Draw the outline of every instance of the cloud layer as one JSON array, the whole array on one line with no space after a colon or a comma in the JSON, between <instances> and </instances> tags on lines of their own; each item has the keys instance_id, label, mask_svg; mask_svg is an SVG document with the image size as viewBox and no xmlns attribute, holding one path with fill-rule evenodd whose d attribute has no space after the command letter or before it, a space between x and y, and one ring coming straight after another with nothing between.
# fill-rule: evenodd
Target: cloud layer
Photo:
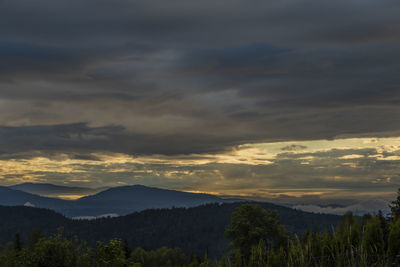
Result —
<instances>
[{"instance_id":1,"label":"cloud layer","mask_svg":"<svg viewBox=\"0 0 400 267\"><path fill-rule=\"evenodd\" d=\"M385 203L394 196L396 188L400 187L400 137L376 139L370 138L340 139L328 141L324 140L254 144L241 146L232 151L216 154L211 154L130 156L126 154L103 152L79 154L73 152L49 156L40 152L33 153L29 159L24 157L11 159L4 157L0 160L0 178L6 185L27 181L97 187L131 184L140 184L191 191L210 192L221 195L261 199L284 203L295 203L307 208L311 205L339 204L348 206L361 207L353 200L360 199L367 201L371 198ZM344 210L341 205L338 210Z\"/></svg>"},{"instance_id":2,"label":"cloud layer","mask_svg":"<svg viewBox=\"0 0 400 267\"><path fill-rule=\"evenodd\" d=\"M368 133L385 134L399 130L399 42L400 25L398 1L294 1L290 0L280 1L204 1L199 2L175 0L169 2L157 1L55 1L42 0L31 3L19 3L9 0L1 0L0 5L0 122L3 142L16 146L14 136L25 135L25 149L63 150L67 147L76 150L99 149L117 152L149 154L194 153L222 151L239 144L262 141L318 139L329 138L344 134L362 135ZM97 141L81 142L60 137L57 132L60 124L69 133L80 129L98 137L99 131L106 142ZM32 142L31 130L43 135L43 140ZM46 139L54 140L49 148ZM35 143L32 147L26 143Z\"/></svg>"},{"instance_id":3,"label":"cloud layer","mask_svg":"<svg viewBox=\"0 0 400 267\"><path fill-rule=\"evenodd\" d=\"M247 1L119 0L110 1L44 0L20 2L9 0L0 0L0 152L2 184L27 180L50 180L54 182L128 183L139 182L144 184L235 195L241 190L254 196L273 197L280 192L290 192L294 188L312 192L323 192L339 190L357 192L386 191L398 183L398 150L389 149L390 143L382 150L377 146L363 147L356 143L340 148L342 140L366 140L370 137L400 137L400 3L396 0L363 0L313 1L307 0ZM339 140L325 151L313 150L315 146L324 146L324 141L300 142L300 140ZM277 148L275 152L258 151L266 141ZM267 196L258 188L270 188ZM28 167L35 163L38 169Z\"/></svg>"}]
</instances>

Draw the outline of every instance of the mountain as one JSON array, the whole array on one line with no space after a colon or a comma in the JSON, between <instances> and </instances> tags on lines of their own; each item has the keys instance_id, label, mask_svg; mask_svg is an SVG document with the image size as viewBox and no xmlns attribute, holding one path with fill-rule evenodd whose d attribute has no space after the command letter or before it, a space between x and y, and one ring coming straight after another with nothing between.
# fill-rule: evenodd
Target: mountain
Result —
<instances>
[{"instance_id":1,"label":"mountain","mask_svg":"<svg viewBox=\"0 0 400 267\"><path fill-rule=\"evenodd\" d=\"M12 206L21 205L32 205L36 207L51 209L60 213L68 217L99 216L106 214L110 214L125 215L137 211L154 208L192 207L210 203L232 202L231 200L227 200L211 195L205 194L189 193L172 190L161 189L137 185L132 186L127 186L111 188L94 195L85 197L75 200L66 200L44 197L25 192L7 187L0 187L0 205ZM57 188L52 185L43 186L43 184L36 187L29 184L19 186L22 188Z\"/></svg>"},{"instance_id":2,"label":"mountain","mask_svg":"<svg viewBox=\"0 0 400 267\"><path fill-rule=\"evenodd\" d=\"M51 235L57 232L57 228L64 227L64 233L75 235L80 239L85 241L91 246L95 246L97 241L107 241L113 238L125 239L131 247L142 247L148 249L155 249L162 246L179 247L187 253L196 252L202 256L206 251L213 257L227 252L229 240L225 238L224 232L226 227L230 222L231 213L242 203L226 203L222 204L209 204L191 208L155 209L138 212L114 218L105 218L93 220L71 220L49 210L25 207L0 207L0 243L5 243L13 240L16 233L20 233L24 241L32 230L40 229L47 235ZM340 216L333 215L309 213L268 203L257 203L265 209L278 211L283 224L287 227L290 232L299 234L308 229L321 231L335 227L342 220Z\"/></svg>"},{"instance_id":3,"label":"mountain","mask_svg":"<svg viewBox=\"0 0 400 267\"><path fill-rule=\"evenodd\" d=\"M23 183L18 185L9 186L9 188L18 190L37 195L49 197L54 197L70 199L73 198L77 198L83 196L95 194L102 191L107 188L96 188L76 187L62 186L45 183Z\"/></svg>"},{"instance_id":4,"label":"mountain","mask_svg":"<svg viewBox=\"0 0 400 267\"><path fill-rule=\"evenodd\" d=\"M112 213L121 215L125 215L133 212L147 209L181 207L192 207L210 203L215 203L228 202L230 201L209 194L189 193L185 192L148 187L141 185L136 185L132 186L126 186L111 188L95 195L81 198L76 200L76 204L79 208L81 212L80 216L99 216L97 215Z\"/></svg>"},{"instance_id":5,"label":"mountain","mask_svg":"<svg viewBox=\"0 0 400 267\"><path fill-rule=\"evenodd\" d=\"M27 204L28 205L32 205L36 207L40 207L54 210L59 211L65 210L71 208L73 203L70 201L59 199L43 197L36 195L17 190L2 186L0 186L0 205L11 206L18 206Z\"/></svg>"}]
</instances>

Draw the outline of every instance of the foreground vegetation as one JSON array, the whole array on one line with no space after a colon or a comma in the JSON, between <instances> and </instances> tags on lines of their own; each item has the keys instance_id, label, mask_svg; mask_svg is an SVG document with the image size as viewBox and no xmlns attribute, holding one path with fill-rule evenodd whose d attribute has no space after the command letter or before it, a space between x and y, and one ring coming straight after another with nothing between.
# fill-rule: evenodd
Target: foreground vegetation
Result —
<instances>
[{"instance_id":1,"label":"foreground vegetation","mask_svg":"<svg viewBox=\"0 0 400 267\"><path fill-rule=\"evenodd\" d=\"M385 218L381 213L361 217L353 216L350 212L343 216L341 224L335 229L322 233L308 230L301 235L291 235L280 222L278 214L273 211L267 211L256 204L243 204L233 212L230 225L226 228L226 235L231 241L232 248L231 252L217 259L211 259L207 254L207 250L201 257L195 254L187 255L178 248L171 248L163 247L157 250L147 250L140 248L131 249L126 241L118 239L113 239L105 243L99 242L93 248L80 241L75 237L65 237L60 229L59 233L49 238L45 238L40 231L33 231L24 244L17 233L14 242L1 247L0 260L0 266L72 266L114 266L118 267L131 266L151 267L168 266L183 266L196 267L205 266L226 267L305 266L400 266L400 189L399 196L391 205L391 215Z\"/></svg>"}]
</instances>

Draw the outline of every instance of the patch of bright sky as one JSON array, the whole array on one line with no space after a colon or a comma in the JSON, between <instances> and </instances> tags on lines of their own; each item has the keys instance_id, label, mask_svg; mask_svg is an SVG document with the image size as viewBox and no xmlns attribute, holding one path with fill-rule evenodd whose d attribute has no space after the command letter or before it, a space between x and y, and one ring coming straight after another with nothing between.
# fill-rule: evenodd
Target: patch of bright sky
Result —
<instances>
[{"instance_id":1,"label":"patch of bright sky","mask_svg":"<svg viewBox=\"0 0 400 267\"><path fill-rule=\"evenodd\" d=\"M240 145L229 152L220 154L206 154L181 156L177 157L173 156L163 156L157 155L133 157L124 154L96 155L104 161L110 163L117 163L121 164L125 163L158 164L193 165L216 163L240 164L255 165L264 165L273 164L273 160L280 154L285 153L299 154L304 153L308 153L327 152L333 150L347 150L376 149L378 153L391 152L400 151L400 137L394 137L392 138L362 138L323 140L288 142L260 143ZM340 157L339 159L355 159L363 157L363 155L355 154L351 154ZM381 159L393 160L395 156L389 157L384 157L379 154L375 156ZM306 156L299 159L312 159L312 156Z\"/></svg>"},{"instance_id":2,"label":"patch of bright sky","mask_svg":"<svg viewBox=\"0 0 400 267\"><path fill-rule=\"evenodd\" d=\"M400 137L393 137L389 138L355 138L328 140L264 143L247 144L236 147L229 152L217 154L205 154L170 156L155 155L143 156L133 156L122 154L102 154L96 153L92 154L99 160L72 159L66 155L62 155L55 158L38 157L30 159L16 159L0 160L0 184L9 184L22 179L26 182L46 181L46 173L53 174L67 175L76 174L75 177L83 177L85 173L89 173L100 169L104 173L115 174L116 178L122 172L146 175L153 172L151 165L161 166L165 165L178 167L183 166L196 166L208 164L261 165L272 165L278 156L285 154L308 154L303 157L297 157L301 164L307 165L314 157L313 153L322 152L327 152L335 150L349 150L348 155L341 155L334 159L346 161L356 160L363 157L373 157L377 160L400 160L400 142ZM377 154L367 155L358 154L356 150L375 149ZM142 169L135 168L134 164L149 166ZM175 173L165 172L170 176ZM387 156L382 153L393 153ZM190 177L190 171L185 174Z\"/></svg>"}]
</instances>

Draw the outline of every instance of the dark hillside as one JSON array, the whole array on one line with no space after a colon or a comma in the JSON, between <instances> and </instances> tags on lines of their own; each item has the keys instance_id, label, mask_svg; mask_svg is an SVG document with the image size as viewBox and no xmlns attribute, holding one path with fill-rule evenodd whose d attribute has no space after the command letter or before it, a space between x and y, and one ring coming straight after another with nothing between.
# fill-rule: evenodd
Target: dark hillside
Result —
<instances>
[{"instance_id":1,"label":"dark hillside","mask_svg":"<svg viewBox=\"0 0 400 267\"><path fill-rule=\"evenodd\" d=\"M47 208L61 212L60 211L71 208L73 203L72 201L63 200L61 199L44 197L37 195L9 188L9 187L0 186L0 205L9 206L20 206L25 204L28 202L36 207Z\"/></svg>"},{"instance_id":2,"label":"dark hillside","mask_svg":"<svg viewBox=\"0 0 400 267\"><path fill-rule=\"evenodd\" d=\"M225 227L229 224L231 213L242 203L232 203L228 204L210 204L192 208L156 209L139 212L115 218L108 218L93 220L71 220L49 210L24 207L0 207L0 243L12 240L15 233L20 232L24 239L32 229L42 229L47 234L55 233L58 227L63 226L66 233L72 233L92 246L98 241L107 241L113 238L127 239L131 247L143 247L149 249L158 248L162 246L179 247L188 253L196 251L202 255L207 249L210 255L220 255L228 250L228 241L224 235ZM283 223L292 233L300 233L308 229L321 230L330 229L337 225L340 220L340 216L308 213L267 203L259 203L264 209L275 209L280 215Z\"/></svg>"},{"instance_id":3,"label":"dark hillside","mask_svg":"<svg viewBox=\"0 0 400 267\"><path fill-rule=\"evenodd\" d=\"M213 195L207 194L190 193L172 190L161 189L139 185L132 186L126 186L111 188L92 196L89 196L78 199L75 204L76 210L78 212L83 216L93 216L110 213L115 213L121 215L129 214L135 211L139 211L149 209L154 209L178 207L193 207L210 203L217 203L227 201Z\"/></svg>"}]
</instances>

